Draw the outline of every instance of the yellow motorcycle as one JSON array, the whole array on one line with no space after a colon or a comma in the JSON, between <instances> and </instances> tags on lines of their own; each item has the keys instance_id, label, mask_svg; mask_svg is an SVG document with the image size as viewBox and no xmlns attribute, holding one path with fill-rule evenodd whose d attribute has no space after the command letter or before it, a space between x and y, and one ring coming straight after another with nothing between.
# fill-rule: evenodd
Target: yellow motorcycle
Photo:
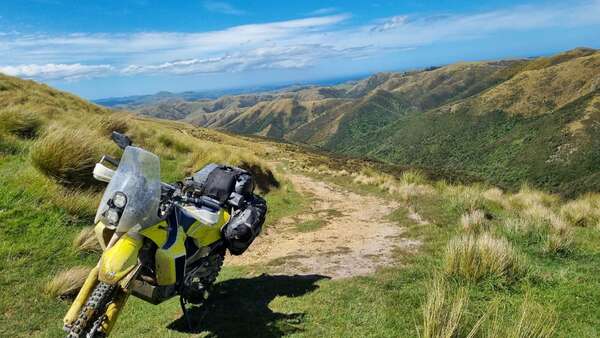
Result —
<instances>
[{"instance_id":1,"label":"yellow motorcycle","mask_svg":"<svg viewBox=\"0 0 600 338\"><path fill-rule=\"evenodd\" d=\"M201 304L207 294L207 290L215 281L223 263L226 250L221 231L230 218L230 212L213 199L188 193L181 187L160 182L160 161L156 155L133 145L125 135L113 133L113 139L124 150L120 162L105 155L94 169L94 178L108 183L95 218L95 233L104 251L97 265L93 268L64 318L64 328L68 333L67 337L106 337L111 331L130 294L156 305L179 294L185 317L187 303Z\"/></svg>"}]
</instances>

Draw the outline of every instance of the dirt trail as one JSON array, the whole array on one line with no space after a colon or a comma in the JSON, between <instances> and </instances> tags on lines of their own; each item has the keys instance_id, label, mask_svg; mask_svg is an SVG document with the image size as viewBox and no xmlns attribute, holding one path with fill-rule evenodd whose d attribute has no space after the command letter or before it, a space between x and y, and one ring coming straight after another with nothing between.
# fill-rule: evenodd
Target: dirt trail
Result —
<instances>
[{"instance_id":1,"label":"dirt trail","mask_svg":"<svg viewBox=\"0 0 600 338\"><path fill-rule=\"evenodd\" d=\"M300 215L284 219L265 230L244 255L235 257L229 256L225 264L234 265L267 264L275 270L286 273L319 274L335 278L339 278L370 274L381 266L393 264L392 254L395 247L402 247L411 250L417 247L419 242L402 237L403 228L385 219L399 205L379 197L356 194L335 185L316 180L300 174L291 174L287 176L299 192L313 196L314 200L308 211ZM322 226L310 232L298 232L296 225L301 221L325 219Z\"/></svg>"}]
</instances>

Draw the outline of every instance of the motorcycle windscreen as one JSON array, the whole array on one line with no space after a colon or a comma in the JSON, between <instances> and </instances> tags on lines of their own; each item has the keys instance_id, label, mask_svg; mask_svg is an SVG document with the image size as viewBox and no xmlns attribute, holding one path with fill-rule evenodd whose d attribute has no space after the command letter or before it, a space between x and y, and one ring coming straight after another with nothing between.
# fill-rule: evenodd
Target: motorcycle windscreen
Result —
<instances>
[{"instance_id":1,"label":"motorcycle windscreen","mask_svg":"<svg viewBox=\"0 0 600 338\"><path fill-rule=\"evenodd\" d=\"M115 173L108 185L103 196L96 214L95 223L101 221L105 224L111 224L106 217L106 213L110 208L109 201L114 197L116 192L120 192L126 195L127 201L116 226L116 232L125 232L134 227L144 228L159 223L158 211L161 191L160 182L160 161L157 155L140 148L129 146L125 150Z\"/></svg>"}]
</instances>

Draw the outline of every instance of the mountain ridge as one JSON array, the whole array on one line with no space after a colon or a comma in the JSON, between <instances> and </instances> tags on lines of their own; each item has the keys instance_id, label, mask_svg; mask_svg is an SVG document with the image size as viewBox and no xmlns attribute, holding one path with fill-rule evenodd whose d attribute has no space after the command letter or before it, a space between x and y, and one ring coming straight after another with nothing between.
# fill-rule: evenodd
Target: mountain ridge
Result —
<instances>
[{"instance_id":1,"label":"mountain ridge","mask_svg":"<svg viewBox=\"0 0 600 338\"><path fill-rule=\"evenodd\" d=\"M526 182L568 195L587 190L600 190L600 186L569 188L572 176L568 172L577 172L585 176L597 173L593 163L584 173L567 160L553 161L564 156L596 159L597 152L589 147L599 132L594 127L598 117L597 90L600 86L600 51L588 48L577 48L551 56L539 58L457 63L449 65L399 73L379 73L361 80L330 86L310 86L251 94L229 95L210 100L167 102L132 109L139 114L179 119L204 127L307 144L346 155L371 158L396 164L465 171L487 178L494 183L515 188ZM521 164L516 168L510 167L505 175L494 161L499 160L488 156L483 150L504 153L500 162L506 165L515 161ZM529 151L516 145L520 142L532 146L546 158L538 156L530 163L520 159ZM496 146L491 150L483 141L479 144L461 135L462 125L471 127L473 134ZM527 132L520 129L527 125L539 128ZM535 139L550 131L544 143ZM569 134L570 128L578 130L578 134ZM551 125L539 125L542 120ZM472 154L466 160L463 154ZM549 114L555 117L539 117ZM565 175L571 177L564 182Z\"/></svg>"}]
</instances>

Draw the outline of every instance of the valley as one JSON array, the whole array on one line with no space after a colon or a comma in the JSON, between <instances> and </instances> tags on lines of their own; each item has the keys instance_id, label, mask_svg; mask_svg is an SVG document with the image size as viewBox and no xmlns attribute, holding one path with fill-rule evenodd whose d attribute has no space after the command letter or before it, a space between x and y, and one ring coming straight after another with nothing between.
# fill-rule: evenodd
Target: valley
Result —
<instances>
[{"instance_id":1,"label":"valley","mask_svg":"<svg viewBox=\"0 0 600 338\"><path fill-rule=\"evenodd\" d=\"M348 156L374 159L397 165L411 166L433 171L442 170L473 176L514 191L524 180L535 186L570 197L589 191L599 191L597 169L600 164L598 124L600 120L599 82L600 74L600 53L593 49L579 48L552 56L528 59L460 63L401 73L380 73L365 79L332 86L308 86L251 94L231 95L213 99L190 100L174 97L149 104L122 106L139 114L186 121L198 126L301 143Z\"/></svg>"}]
</instances>

